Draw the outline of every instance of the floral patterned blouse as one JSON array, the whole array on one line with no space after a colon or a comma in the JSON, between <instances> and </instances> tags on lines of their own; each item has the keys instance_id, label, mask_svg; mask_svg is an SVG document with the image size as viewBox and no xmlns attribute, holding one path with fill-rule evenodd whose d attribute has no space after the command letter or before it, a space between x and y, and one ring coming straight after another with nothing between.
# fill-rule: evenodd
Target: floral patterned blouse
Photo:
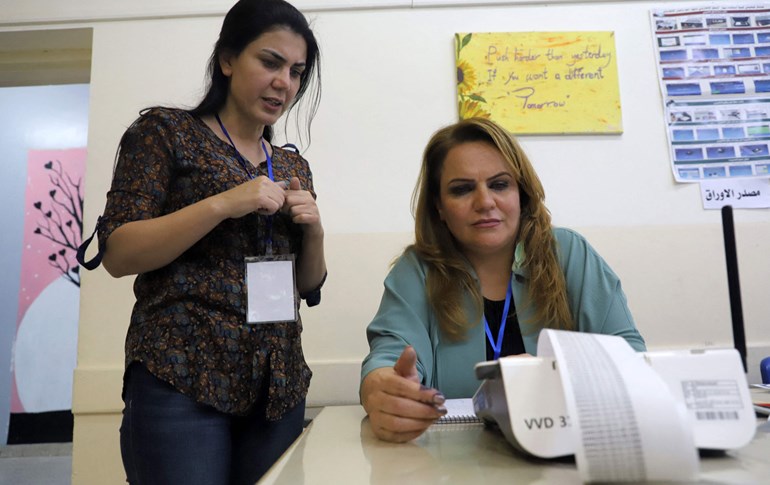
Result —
<instances>
[{"instance_id":1,"label":"floral patterned blouse","mask_svg":"<svg viewBox=\"0 0 770 485\"><path fill-rule=\"evenodd\" d=\"M240 218L225 220L170 264L159 269L137 275L134 285L136 300L128 330L125 350L126 366L136 361L143 363L151 373L197 401L226 413L242 415L250 412L258 401L266 398L266 417L275 421L305 398L312 374L304 359L301 344L302 320L290 323L246 324L245 257L265 254L267 217L253 213ZM99 225L99 247L104 247L111 233L125 223L162 216L246 182L252 176L267 175L266 163L245 168L239 162L234 148L219 138L197 117L184 110L165 108L153 108L143 113L124 134L106 207ZM295 152L274 147L272 161L275 181L298 177L303 188L313 193L312 175L307 161ZM284 213L272 215L272 242L274 254L301 254L302 229ZM309 294L301 295L311 307L320 301L320 287Z\"/></svg>"}]
</instances>

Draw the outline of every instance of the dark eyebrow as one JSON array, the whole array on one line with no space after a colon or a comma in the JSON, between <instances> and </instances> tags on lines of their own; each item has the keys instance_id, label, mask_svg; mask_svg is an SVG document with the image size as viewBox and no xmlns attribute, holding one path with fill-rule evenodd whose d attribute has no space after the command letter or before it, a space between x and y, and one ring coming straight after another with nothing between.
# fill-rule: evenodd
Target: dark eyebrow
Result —
<instances>
[{"instance_id":1,"label":"dark eyebrow","mask_svg":"<svg viewBox=\"0 0 770 485\"><path fill-rule=\"evenodd\" d=\"M501 177L505 177L514 178L509 172L503 171L492 176L487 179L487 181L491 181ZM456 183L461 182L475 182L475 180L473 179L456 178L449 181L448 180L448 184Z\"/></svg>"},{"instance_id":2,"label":"dark eyebrow","mask_svg":"<svg viewBox=\"0 0 770 485\"><path fill-rule=\"evenodd\" d=\"M452 179L447 182L448 184L459 183L475 183L475 180L471 179L457 178L453 179Z\"/></svg>"},{"instance_id":3,"label":"dark eyebrow","mask_svg":"<svg viewBox=\"0 0 770 485\"><path fill-rule=\"evenodd\" d=\"M262 49L262 52L269 55L282 63L286 63L287 59L277 52L270 49L264 48L266 49ZM305 62L299 62L294 64L294 67L305 68L306 64Z\"/></svg>"},{"instance_id":4,"label":"dark eyebrow","mask_svg":"<svg viewBox=\"0 0 770 485\"><path fill-rule=\"evenodd\" d=\"M508 178L513 178L512 174L508 173L510 172L501 172L487 179L489 181L505 176L510 177Z\"/></svg>"}]
</instances>

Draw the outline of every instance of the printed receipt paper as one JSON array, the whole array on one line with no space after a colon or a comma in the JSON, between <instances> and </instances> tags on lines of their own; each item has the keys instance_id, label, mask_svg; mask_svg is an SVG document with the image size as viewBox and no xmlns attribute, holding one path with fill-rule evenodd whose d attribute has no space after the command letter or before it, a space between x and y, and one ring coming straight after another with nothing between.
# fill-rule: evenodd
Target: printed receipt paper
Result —
<instances>
[{"instance_id":1,"label":"printed receipt paper","mask_svg":"<svg viewBox=\"0 0 770 485\"><path fill-rule=\"evenodd\" d=\"M537 358L503 358L498 361L478 364L476 370L483 383L473 398L475 411L483 419L495 421L509 442L520 451L545 459L574 454L582 480L588 482L686 481L697 478L699 466L697 448L726 449L744 446L754 437L755 421L739 356L731 349L692 353L688 351L636 353L621 337L544 329L539 338Z\"/></svg>"},{"instance_id":2,"label":"printed receipt paper","mask_svg":"<svg viewBox=\"0 0 770 485\"><path fill-rule=\"evenodd\" d=\"M574 454L583 481L654 480L691 480L697 476L699 462L693 434L684 405L674 400L666 385L622 338L593 335L585 339L576 331L541 334L538 349L538 355L566 363L561 373L568 415L572 417L573 437L579 439ZM607 384L595 386L595 381Z\"/></svg>"}]
</instances>

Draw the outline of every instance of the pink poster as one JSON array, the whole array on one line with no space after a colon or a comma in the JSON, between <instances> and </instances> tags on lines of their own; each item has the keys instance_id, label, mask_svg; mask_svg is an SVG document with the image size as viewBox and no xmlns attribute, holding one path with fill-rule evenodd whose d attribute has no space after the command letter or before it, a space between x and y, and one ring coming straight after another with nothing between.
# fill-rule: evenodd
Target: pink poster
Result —
<instances>
[{"instance_id":1,"label":"pink poster","mask_svg":"<svg viewBox=\"0 0 770 485\"><path fill-rule=\"evenodd\" d=\"M30 150L28 156L26 193L24 203L25 215L18 314L13 356L13 373L11 413L40 412L71 409L72 378L77 356L77 335L80 277L75 255L82 238L83 177L86 157L86 148L61 150Z\"/></svg>"}]
</instances>

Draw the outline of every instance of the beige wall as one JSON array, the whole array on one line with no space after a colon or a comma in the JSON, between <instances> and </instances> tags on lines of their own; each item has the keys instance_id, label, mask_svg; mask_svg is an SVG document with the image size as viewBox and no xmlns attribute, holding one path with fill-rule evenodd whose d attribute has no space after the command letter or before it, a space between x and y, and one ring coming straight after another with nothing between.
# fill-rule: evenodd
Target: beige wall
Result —
<instances>
[{"instance_id":1,"label":"beige wall","mask_svg":"<svg viewBox=\"0 0 770 485\"><path fill-rule=\"evenodd\" d=\"M294 2L307 10L319 37L323 58L323 100L306 155L313 167L326 230L329 274L321 306L303 310L305 354L315 374L309 398L310 405L357 402L358 366L367 349L364 329L379 303L381 284L389 262L411 239L409 201L423 145L433 130L456 119L452 41L455 31L577 30L615 30L625 133L618 136L525 137L521 139L543 180L555 223L580 229L620 274L640 329L652 349L732 345L719 212L701 210L698 186L675 184L671 175L649 26L650 2L549 2L548 8L514 1L486 7L462 7L458 1ZM82 1L66 4L46 2L17 2L0 15L0 30L84 27L93 29L90 120L85 215L91 229L103 206L118 138L142 107L157 104L193 104L201 93L204 67L229 1L123 2ZM123 477L117 442L124 335L132 303L130 279L113 280L101 269L83 275L79 350L74 393L75 432L73 478L75 484L122 483ZM770 299L765 295L770 275L768 210L737 211L736 219L747 337L757 356L770 346ZM451 8L421 8L432 3L455 5ZM360 8L389 5L394 8Z\"/></svg>"}]
</instances>

